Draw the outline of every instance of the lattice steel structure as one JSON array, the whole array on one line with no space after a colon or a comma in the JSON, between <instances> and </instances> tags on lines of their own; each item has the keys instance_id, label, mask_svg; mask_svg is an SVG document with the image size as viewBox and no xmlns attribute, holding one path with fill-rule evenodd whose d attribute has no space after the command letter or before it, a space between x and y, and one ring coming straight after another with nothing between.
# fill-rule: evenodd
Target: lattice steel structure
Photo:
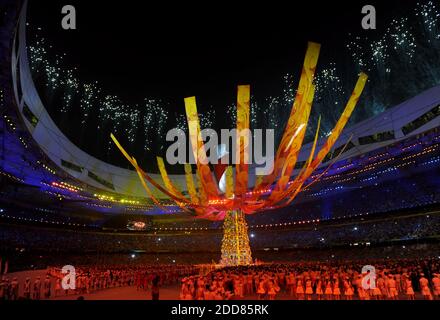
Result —
<instances>
[{"instance_id":1,"label":"lattice steel structure","mask_svg":"<svg viewBox=\"0 0 440 320\"><path fill-rule=\"evenodd\" d=\"M220 264L226 266L247 265L252 264L252 256L249 241L247 224L244 213L236 209L236 211L228 211L224 219L223 230L224 228L221 252L221 259Z\"/></svg>"}]
</instances>

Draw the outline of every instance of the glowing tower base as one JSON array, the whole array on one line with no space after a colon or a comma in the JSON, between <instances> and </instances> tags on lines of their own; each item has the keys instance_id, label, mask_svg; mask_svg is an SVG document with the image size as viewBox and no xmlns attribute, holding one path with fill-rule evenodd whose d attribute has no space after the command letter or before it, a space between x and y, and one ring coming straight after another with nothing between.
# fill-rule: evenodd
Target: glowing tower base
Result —
<instances>
[{"instance_id":1,"label":"glowing tower base","mask_svg":"<svg viewBox=\"0 0 440 320\"><path fill-rule=\"evenodd\" d=\"M252 256L249 241L247 225L243 211L236 210L234 211L229 211L226 215L223 226L224 231L222 243L220 264L224 266L230 266L247 265L252 264Z\"/></svg>"}]
</instances>

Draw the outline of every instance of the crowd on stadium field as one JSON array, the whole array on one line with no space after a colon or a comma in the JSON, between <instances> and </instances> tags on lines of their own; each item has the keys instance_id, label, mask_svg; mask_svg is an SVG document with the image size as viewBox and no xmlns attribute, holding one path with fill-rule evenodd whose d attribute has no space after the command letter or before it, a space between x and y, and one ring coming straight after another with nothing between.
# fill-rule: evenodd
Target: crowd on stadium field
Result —
<instances>
[{"instance_id":1,"label":"crowd on stadium field","mask_svg":"<svg viewBox=\"0 0 440 320\"><path fill-rule=\"evenodd\" d=\"M350 300L354 299L367 300L392 300L405 299L412 300L418 298L431 300L440 298L440 263L436 260L395 260L389 261L332 263L298 263L232 267L216 270L204 275L198 275L187 277L182 280L180 299L185 300L221 300L254 298L274 300L279 295L283 294L285 299L304 300ZM362 268L367 263L375 268L375 276L371 270L363 273Z\"/></svg>"},{"instance_id":2,"label":"crowd on stadium field","mask_svg":"<svg viewBox=\"0 0 440 320\"><path fill-rule=\"evenodd\" d=\"M0 300L7 300L30 299L35 300L46 299L74 294L78 295L93 293L102 290L113 288L131 286L136 286L137 290L154 290L154 287L160 285L170 285L177 284L180 279L185 276L195 274L199 271L199 267L188 265L144 265L130 266L126 265L114 266L84 266L75 268L75 289L63 289L62 280L67 275L62 273L61 269L57 267L51 267L47 269L45 276L37 276L33 279L27 276L21 284L17 276L9 279L8 275L4 275L0 282Z\"/></svg>"},{"instance_id":3,"label":"crowd on stadium field","mask_svg":"<svg viewBox=\"0 0 440 320\"><path fill-rule=\"evenodd\" d=\"M139 291L151 291L152 299L159 299L159 287L180 285L180 299L187 300L282 299L305 300L372 300L423 299L427 300L440 299L440 259L401 259L318 262L307 262L259 264L248 266L218 268L214 265L197 266L193 265L154 265L84 266L76 268L76 288L72 290L64 290L61 283L64 276L59 267L49 267L44 275L33 278L28 277L21 282L15 277L11 280L5 275L0 282L0 300L32 299L37 300L64 296L69 294L84 295L107 289L130 286ZM366 265L370 266L367 272L362 270Z\"/></svg>"}]
</instances>

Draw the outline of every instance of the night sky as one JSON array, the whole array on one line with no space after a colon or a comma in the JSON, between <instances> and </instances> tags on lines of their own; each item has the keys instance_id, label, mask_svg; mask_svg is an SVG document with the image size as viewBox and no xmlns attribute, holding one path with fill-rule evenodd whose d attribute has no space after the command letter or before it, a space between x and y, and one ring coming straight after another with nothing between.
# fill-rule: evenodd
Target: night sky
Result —
<instances>
[{"instance_id":1,"label":"night sky","mask_svg":"<svg viewBox=\"0 0 440 320\"><path fill-rule=\"evenodd\" d=\"M50 5L41 6L39 2L30 0L30 20L43 28L58 51L68 53L69 64L79 67L82 80L99 80L110 92L119 94L125 100L134 103L146 96L180 100L184 97L194 95L213 101L234 97L236 84L250 83L256 93L269 94L275 90L282 75L288 70L295 72L300 70L307 40L322 43L322 58L341 50L348 33L380 33L381 21L404 4L400 1L325 1L307 1L307 5L300 6L298 1L279 3L265 2L258 4L254 1L239 5L235 2L227 4L223 1L210 2L203 5L184 2L177 4L169 2L150 2L141 6L139 1L127 0L120 4L97 1L69 1L77 10L77 30L63 30L60 25L62 7L66 1L49 1ZM378 31L366 31L361 28L361 7L366 4L375 4L378 16Z\"/></svg>"},{"instance_id":2,"label":"night sky","mask_svg":"<svg viewBox=\"0 0 440 320\"><path fill-rule=\"evenodd\" d=\"M267 2L259 4L255 2L226 3L222 1L201 4L162 2L144 2L129 0L122 4L103 1L46 1L43 7L40 1L29 0L28 23L28 42L32 43L37 30L52 46L50 54L66 54L62 63L69 69L76 68L79 79L84 82L98 81L103 93L120 97L124 104L133 105L140 104L145 97L161 99L171 118L175 112L184 110L183 97L197 96L199 112L203 112L203 107L209 105L215 108L217 129L230 127L223 109L236 100L236 85L250 83L253 100L262 101L269 96L281 96L283 88L283 76L287 73L294 75L293 86L297 85L308 40L322 44L318 70L332 61L342 73L343 80L351 88L359 71L347 56L346 44L349 39L356 36L373 40L381 37L392 19L414 5L414 1L315 1L283 3ZM45 92L45 102L51 115L64 133L79 147L103 160L114 164L129 167L114 146L109 147L109 133L113 131L112 124L103 129L96 120L97 114L88 115L87 129L79 130L81 119L78 110L63 115L58 112L59 104L50 92ZM126 132L119 136L125 146L145 164L154 163L154 156L164 150L162 136L155 137L154 154L147 152L144 143L146 136L139 127L136 132L136 140L131 145ZM77 15L77 30L63 30L61 26L61 8L67 4L75 5ZM377 30L362 30L362 7L367 4L374 5L377 11ZM331 127L335 119L327 117ZM172 120L167 125L175 126Z\"/></svg>"}]
</instances>

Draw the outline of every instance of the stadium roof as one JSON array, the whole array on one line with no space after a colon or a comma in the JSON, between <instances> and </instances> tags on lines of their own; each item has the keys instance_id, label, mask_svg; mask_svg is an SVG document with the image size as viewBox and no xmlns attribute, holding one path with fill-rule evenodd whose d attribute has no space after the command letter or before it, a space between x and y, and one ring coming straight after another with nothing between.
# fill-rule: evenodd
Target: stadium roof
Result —
<instances>
[{"instance_id":1,"label":"stadium roof","mask_svg":"<svg viewBox=\"0 0 440 320\"><path fill-rule=\"evenodd\" d=\"M62 132L51 118L41 100L31 75L26 42L26 4L21 12L12 54L12 72L16 102L20 113L27 128L43 152L60 168L73 177L91 186L109 191L132 196L144 197L145 195L136 172L115 166L102 161L85 152L73 144ZM340 138L326 162L335 157L346 143L350 141L344 153L340 155L340 160L348 159L388 145L425 131L440 125L440 85L426 91L411 99L372 118L366 120L344 130ZM311 143L302 147L297 166L301 167L309 154ZM184 175L171 175L171 179L184 189L186 185ZM162 184L162 180L159 174L150 174L158 183ZM165 197L160 191L155 191L158 198ZM322 145L325 141L325 137L319 141L318 145ZM249 183L254 183L252 178Z\"/></svg>"}]
</instances>

